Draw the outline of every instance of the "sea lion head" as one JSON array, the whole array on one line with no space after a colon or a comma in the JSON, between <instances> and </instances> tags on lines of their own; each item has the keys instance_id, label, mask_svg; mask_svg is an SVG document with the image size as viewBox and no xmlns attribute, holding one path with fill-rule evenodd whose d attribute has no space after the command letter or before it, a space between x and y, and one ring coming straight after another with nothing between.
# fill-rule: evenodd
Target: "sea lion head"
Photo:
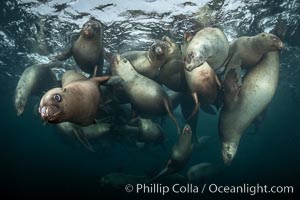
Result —
<instances>
[{"instance_id":1,"label":"sea lion head","mask_svg":"<svg viewBox=\"0 0 300 200\"><path fill-rule=\"evenodd\" d=\"M163 36L162 39L162 40L165 44L167 46L168 54L169 55L173 55L174 53L176 57L177 55L175 54L180 53L180 49L179 48L173 40L167 36Z\"/></svg>"},{"instance_id":2,"label":"sea lion head","mask_svg":"<svg viewBox=\"0 0 300 200\"><path fill-rule=\"evenodd\" d=\"M189 135L189 137L192 133L191 127L187 124L186 124L183 129L182 131L182 135Z\"/></svg>"},{"instance_id":3,"label":"sea lion head","mask_svg":"<svg viewBox=\"0 0 300 200\"><path fill-rule=\"evenodd\" d=\"M152 46L150 48L149 53L149 57L153 60L155 60L162 61L166 59L168 55L168 48L166 44L164 43L166 42L161 41L157 40L159 41L154 42Z\"/></svg>"},{"instance_id":4,"label":"sea lion head","mask_svg":"<svg viewBox=\"0 0 300 200\"><path fill-rule=\"evenodd\" d=\"M92 38L98 35L101 36L102 34L102 26L100 22L96 20L93 19L89 21L84 24L81 31L81 35L82 35L86 38Z\"/></svg>"},{"instance_id":5,"label":"sea lion head","mask_svg":"<svg viewBox=\"0 0 300 200\"><path fill-rule=\"evenodd\" d=\"M184 57L185 69L189 71L191 71L196 68L200 66L206 61L206 57L202 56L205 55L205 54L200 51L196 51L191 49L187 49L187 51Z\"/></svg>"},{"instance_id":6,"label":"sea lion head","mask_svg":"<svg viewBox=\"0 0 300 200\"><path fill-rule=\"evenodd\" d=\"M116 54L112 57L111 62L111 67L112 69L120 67L123 67L125 65L130 65L130 68L132 68L132 66L130 62L128 61L129 60L123 57L119 54Z\"/></svg>"},{"instance_id":7,"label":"sea lion head","mask_svg":"<svg viewBox=\"0 0 300 200\"><path fill-rule=\"evenodd\" d=\"M224 164L229 165L230 165L231 162L235 156L238 148L238 143L236 142L222 142L222 155L224 163Z\"/></svg>"},{"instance_id":8,"label":"sea lion head","mask_svg":"<svg viewBox=\"0 0 300 200\"><path fill-rule=\"evenodd\" d=\"M188 148L192 146L192 130L191 128L187 123L182 130L181 134L179 135L178 144L178 148L183 148L181 151L184 152L186 151L184 150L183 149L188 149L190 149Z\"/></svg>"},{"instance_id":9,"label":"sea lion head","mask_svg":"<svg viewBox=\"0 0 300 200\"><path fill-rule=\"evenodd\" d=\"M50 123L57 123L62 122L65 114L65 95L66 89L60 88L56 88L49 90L42 98L40 102L39 111L40 114L42 119Z\"/></svg>"},{"instance_id":10,"label":"sea lion head","mask_svg":"<svg viewBox=\"0 0 300 200\"><path fill-rule=\"evenodd\" d=\"M27 100L26 96L23 94L22 89L18 88L17 88L15 92L14 103L15 108L17 113L17 116L21 116L23 114Z\"/></svg>"},{"instance_id":11,"label":"sea lion head","mask_svg":"<svg viewBox=\"0 0 300 200\"><path fill-rule=\"evenodd\" d=\"M280 39L280 38L270 33L266 33L264 32L257 35L257 36L259 44L263 46L263 48L267 50L268 51L273 51L282 50L280 49L284 48L284 44Z\"/></svg>"}]
</instances>

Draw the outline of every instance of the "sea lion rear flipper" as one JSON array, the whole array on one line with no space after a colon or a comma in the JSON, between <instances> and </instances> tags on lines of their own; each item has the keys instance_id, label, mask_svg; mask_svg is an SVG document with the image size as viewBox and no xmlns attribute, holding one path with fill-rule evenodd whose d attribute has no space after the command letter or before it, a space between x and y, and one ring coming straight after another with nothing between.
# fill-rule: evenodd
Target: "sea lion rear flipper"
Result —
<instances>
[{"instance_id":1,"label":"sea lion rear flipper","mask_svg":"<svg viewBox=\"0 0 300 200\"><path fill-rule=\"evenodd\" d=\"M83 130L76 129L75 128L74 133L80 143L87 149L92 152L96 152L95 151L93 147L89 142L85 136L84 135L82 131Z\"/></svg>"},{"instance_id":2,"label":"sea lion rear flipper","mask_svg":"<svg viewBox=\"0 0 300 200\"><path fill-rule=\"evenodd\" d=\"M198 99L197 93L194 92L192 95L195 102L195 106L192 112L186 121L187 124L189 120L198 112L200 107L200 103Z\"/></svg>"}]
</instances>

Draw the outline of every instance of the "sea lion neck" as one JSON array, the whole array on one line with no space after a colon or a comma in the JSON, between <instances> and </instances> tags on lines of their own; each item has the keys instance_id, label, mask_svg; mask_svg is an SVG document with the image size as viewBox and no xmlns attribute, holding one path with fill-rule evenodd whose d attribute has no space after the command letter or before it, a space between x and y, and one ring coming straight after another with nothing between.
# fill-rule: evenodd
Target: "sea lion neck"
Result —
<instances>
[{"instance_id":1,"label":"sea lion neck","mask_svg":"<svg viewBox=\"0 0 300 200\"><path fill-rule=\"evenodd\" d=\"M101 35L95 34L91 36L86 36L86 35L82 33L79 38L80 40L89 41L98 42L102 42L101 37Z\"/></svg>"}]
</instances>

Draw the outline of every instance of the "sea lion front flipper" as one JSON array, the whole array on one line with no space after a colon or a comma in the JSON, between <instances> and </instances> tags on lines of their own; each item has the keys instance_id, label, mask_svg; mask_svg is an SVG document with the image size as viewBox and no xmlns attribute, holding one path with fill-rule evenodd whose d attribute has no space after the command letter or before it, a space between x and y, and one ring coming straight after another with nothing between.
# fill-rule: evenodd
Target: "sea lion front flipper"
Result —
<instances>
[{"instance_id":1,"label":"sea lion front flipper","mask_svg":"<svg viewBox=\"0 0 300 200\"><path fill-rule=\"evenodd\" d=\"M235 69L231 69L228 73L224 81L224 100L226 105L230 105L231 103L237 101L239 97L240 88L237 83L238 79L237 77L236 70Z\"/></svg>"},{"instance_id":2,"label":"sea lion front flipper","mask_svg":"<svg viewBox=\"0 0 300 200\"><path fill-rule=\"evenodd\" d=\"M165 175L168 171L168 167L166 167L162 170L155 176L146 182L146 184L150 183ZM169 161L170 163L170 160Z\"/></svg>"},{"instance_id":3,"label":"sea lion front flipper","mask_svg":"<svg viewBox=\"0 0 300 200\"><path fill-rule=\"evenodd\" d=\"M134 118L133 118L127 123L130 125L134 125L142 118L139 116Z\"/></svg>"},{"instance_id":4,"label":"sea lion front flipper","mask_svg":"<svg viewBox=\"0 0 300 200\"><path fill-rule=\"evenodd\" d=\"M78 129L74 129L74 133L80 143L87 149L92 152L96 152L95 151L93 147L89 142L82 131L83 130Z\"/></svg>"},{"instance_id":5,"label":"sea lion front flipper","mask_svg":"<svg viewBox=\"0 0 300 200\"><path fill-rule=\"evenodd\" d=\"M59 61L63 61L69 58L73 55L72 51L72 47L70 48L66 51L54 57L55 59Z\"/></svg>"},{"instance_id":6,"label":"sea lion front flipper","mask_svg":"<svg viewBox=\"0 0 300 200\"><path fill-rule=\"evenodd\" d=\"M217 84L220 89L222 85L221 84L219 79L217 75L215 75L215 79Z\"/></svg>"},{"instance_id":7,"label":"sea lion front flipper","mask_svg":"<svg viewBox=\"0 0 300 200\"><path fill-rule=\"evenodd\" d=\"M93 77L92 80L93 80L99 84L106 83L110 78L110 76L104 76L100 77Z\"/></svg>"},{"instance_id":8,"label":"sea lion front flipper","mask_svg":"<svg viewBox=\"0 0 300 200\"><path fill-rule=\"evenodd\" d=\"M124 90L126 84L124 80L125 79L123 79L119 76L111 76L111 78L103 85L110 87L115 87L119 89L120 90Z\"/></svg>"},{"instance_id":9,"label":"sea lion front flipper","mask_svg":"<svg viewBox=\"0 0 300 200\"><path fill-rule=\"evenodd\" d=\"M238 55L234 54L227 65L226 68L224 75L224 82L230 70L234 69L236 73L237 81L238 86L241 87L242 83L242 79L241 66L242 62Z\"/></svg>"},{"instance_id":10,"label":"sea lion front flipper","mask_svg":"<svg viewBox=\"0 0 300 200\"><path fill-rule=\"evenodd\" d=\"M98 69L98 65L97 64L94 68L93 76L91 77L96 77Z\"/></svg>"}]
</instances>

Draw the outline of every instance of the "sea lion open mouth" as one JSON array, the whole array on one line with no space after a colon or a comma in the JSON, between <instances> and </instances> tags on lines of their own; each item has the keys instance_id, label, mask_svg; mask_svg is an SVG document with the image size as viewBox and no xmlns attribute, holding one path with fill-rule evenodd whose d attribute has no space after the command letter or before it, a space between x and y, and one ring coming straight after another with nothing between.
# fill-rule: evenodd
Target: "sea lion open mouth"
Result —
<instances>
[{"instance_id":1,"label":"sea lion open mouth","mask_svg":"<svg viewBox=\"0 0 300 200\"><path fill-rule=\"evenodd\" d=\"M42 106L44 107L39 107L39 112L41 116L41 118L45 121L50 122L48 123L53 123L57 121L59 116L62 112L59 107L55 106Z\"/></svg>"}]
</instances>

